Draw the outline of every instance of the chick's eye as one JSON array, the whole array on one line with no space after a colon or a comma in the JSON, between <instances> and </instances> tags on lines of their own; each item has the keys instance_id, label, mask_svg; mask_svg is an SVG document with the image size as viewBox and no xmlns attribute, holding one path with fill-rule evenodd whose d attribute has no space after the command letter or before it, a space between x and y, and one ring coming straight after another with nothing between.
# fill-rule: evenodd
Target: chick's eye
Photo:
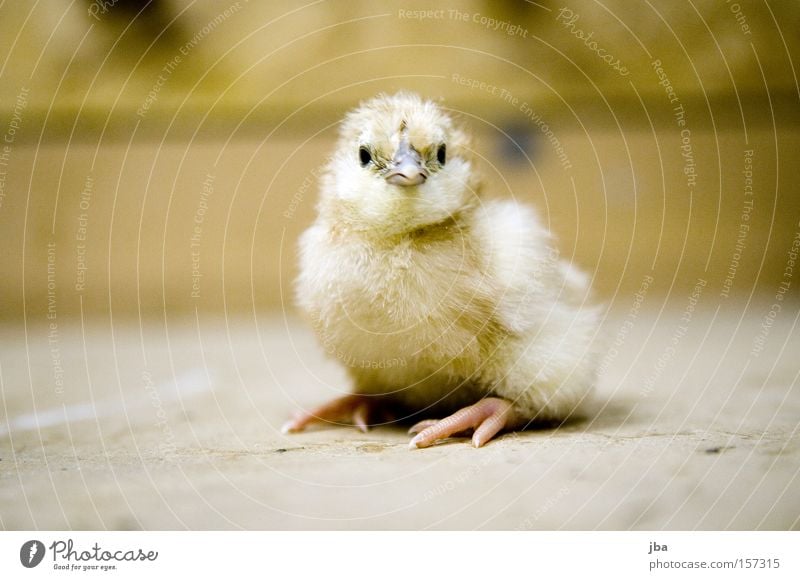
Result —
<instances>
[{"instance_id":1,"label":"chick's eye","mask_svg":"<svg viewBox=\"0 0 800 580\"><path fill-rule=\"evenodd\" d=\"M438 149L437 152L437 160L439 164L444 165L446 161L446 146L443 144L441 144Z\"/></svg>"},{"instance_id":2,"label":"chick's eye","mask_svg":"<svg viewBox=\"0 0 800 580\"><path fill-rule=\"evenodd\" d=\"M359 157L362 167L368 165L372 160L372 156L367 147L363 146L359 148Z\"/></svg>"}]
</instances>

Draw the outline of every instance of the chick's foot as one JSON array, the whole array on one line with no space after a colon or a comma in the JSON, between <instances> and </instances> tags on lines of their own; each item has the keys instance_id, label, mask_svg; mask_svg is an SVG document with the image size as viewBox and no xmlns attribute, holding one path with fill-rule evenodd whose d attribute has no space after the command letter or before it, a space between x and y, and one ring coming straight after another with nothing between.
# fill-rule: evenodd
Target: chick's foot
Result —
<instances>
[{"instance_id":1,"label":"chick's foot","mask_svg":"<svg viewBox=\"0 0 800 580\"><path fill-rule=\"evenodd\" d=\"M408 446L413 449L428 447L437 441L473 429L472 443L476 447L480 447L490 440L504 428L513 426L516 422L517 418L511 402L500 398L488 397L473 405L466 407L439 421L426 420L414 425L408 433L417 433Z\"/></svg>"},{"instance_id":2,"label":"chick's foot","mask_svg":"<svg viewBox=\"0 0 800 580\"><path fill-rule=\"evenodd\" d=\"M415 424L408 429L408 434L412 435L416 435L424 430L437 424L441 420L437 419L425 419Z\"/></svg>"},{"instance_id":3,"label":"chick's foot","mask_svg":"<svg viewBox=\"0 0 800 580\"><path fill-rule=\"evenodd\" d=\"M309 424L323 422L338 424L352 424L365 433L368 429L370 420L376 409L376 398L362 395L352 394L338 398L312 410L300 412L282 426L282 433L291 433L303 431Z\"/></svg>"},{"instance_id":4,"label":"chick's foot","mask_svg":"<svg viewBox=\"0 0 800 580\"><path fill-rule=\"evenodd\" d=\"M419 422L410 427L407 434L414 435L420 433L426 429L433 426L437 424L442 420L439 419L427 419ZM470 428L454 433L453 432L450 436L458 437L463 436L467 436L474 430Z\"/></svg>"}]
</instances>

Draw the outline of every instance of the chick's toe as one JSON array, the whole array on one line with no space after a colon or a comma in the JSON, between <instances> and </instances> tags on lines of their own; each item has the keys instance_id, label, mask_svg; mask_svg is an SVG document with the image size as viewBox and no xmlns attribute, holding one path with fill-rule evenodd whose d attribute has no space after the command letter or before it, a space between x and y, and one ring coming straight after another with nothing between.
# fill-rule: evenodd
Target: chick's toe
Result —
<instances>
[{"instance_id":1,"label":"chick's toe","mask_svg":"<svg viewBox=\"0 0 800 580\"><path fill-rule=\"evenodd\" d=\"M513 426L517 419L511 402L500 398L488 397L475 404L464 408L450 416L422 429L409 443L410 448L418 448L429 447L437 441L474 428L472 439L474 447L481 447L504 428ZM427 422L423 422L412 427L411 432L417 427Z\"/></svg>"},{"instance_id":2,"label":"chick's toe","mask_svg":"<svg viewBox=\"0 0 800 580\"><path fill-rule=\"evenodd\" d=\"M369 425L370 416L375 405L374 397L355 394L350 394L336 399L314 409L297 413L294 417L283 425L282 433L291 433L303 431L309 424L324 422L336 424L351 424L357 427L361 432L367 432Z\"/></svg>"},{"instance_id":3,"label":"chick's toe","mask_svg":"<svg viewBox=\"0 0 800 580\"><path fill-rule=\"evenodd\" d=\"M421 421L420 421L409 428L408 433L410 435L415 435L421 432L426 429L435 425L441 420L437 419L426 419Z\"/></svg>"}]
</instances>

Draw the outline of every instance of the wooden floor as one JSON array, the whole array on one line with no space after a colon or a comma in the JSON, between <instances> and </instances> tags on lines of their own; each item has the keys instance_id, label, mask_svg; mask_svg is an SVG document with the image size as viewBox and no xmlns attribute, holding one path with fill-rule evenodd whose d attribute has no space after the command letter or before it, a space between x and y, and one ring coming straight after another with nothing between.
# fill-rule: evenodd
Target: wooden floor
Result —
<instances>
[{"instance_id":1,"label":"wooden floor","mask_svg":"<svg viewBox=\"0 0 800 580\"><path fill-rule=\"evenodd\" d=\"M426 450L409 451L407 434L399 427L378 428L365 434L343 427L320 428L300 435L281 436L279 426L294 409L323 401L347 388L342 370L324 357L304 323L281 317L229 319L186 318L169 323L61 325L55 337L42 327L7 326L2 330L0 354L2 397L0 443L0 528L13 529L800 529L800 395L796 357L800 344L796 311L784 310L764 334L770 304L695 310L686 325L684 306L665 308L648 298L643 310L618 309L605 323L609 340L594 415L558 429L509 434L478 450L456 439Z\"/></svg>"}]
</instances>

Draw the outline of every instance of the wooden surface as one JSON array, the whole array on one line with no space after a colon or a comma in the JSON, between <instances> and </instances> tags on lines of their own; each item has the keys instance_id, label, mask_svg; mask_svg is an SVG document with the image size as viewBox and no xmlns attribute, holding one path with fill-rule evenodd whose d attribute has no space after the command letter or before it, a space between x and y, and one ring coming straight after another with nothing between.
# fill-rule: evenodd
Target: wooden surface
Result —
<instances>
[{"instance_id":1,"label":"wooden surface","mask_svg":"<svg viewBox=\"0 0 800 580\"><path fill-rule=\"evenodd\" d=\"M0 435L0 524L7 529L544 529L798 529L800 509L800 437L797 431L800 402L796 356L800 343L795 312L779 314L761 351L753 355L753 344L770 304L759 304L749 314L733 307L695 310L685 331L679 329L690 295L678 309L661 310L661 300L649 294L632 319L630 308L612 315L606 325L610 339L594 411L584 420L557 429L508 434L476 451L466 440L452 440L425 450L410 451L403 427L381 427L362 435L353 428L329 426L286 437L278 429L293 410L321 402L347 389L343 371L324 357L306 326L292 319L272 318L216 320L187 318L167 325L60 327L59 348L64 394L56 393L51 348L44 328L29 328L26 342L20 328L5 328L0 351L3 426L8 418L12 432Z\"/></svg>"},{"instance_id":2,"label":"wooden surface","mask_svg":"<svg viewBox=\"0 0 800 580\"><path fill-rule=\"evenodd\" d=\"M428 1L354 2L158 2L137 17L119 5L94 19L86 2L21 0L0 10L0 529L196 529L221 528L798 529L798 250L800 246L800 92L797 73L800 12L793 2L643 2L578 0L562 3L465 0L454 13ZM276 429L297 407L315 404L347 389L343 371L325 358L291 304L296 238L313 220L318 170L333 148L338 119L361 99L401 89L416 90L450 108L473 133L488 196L518 198L535 205L559 241L560 253L590 274L595 293L611 309L596 414L560 429L507 436L476 452L460 441L413 453L401 428L380 428L366 435L338 427L285 438ZM599 47L619 60L629 75L599 59ZM402 11L447 10L424 19Z\"/></svg>"}]
</instances>

